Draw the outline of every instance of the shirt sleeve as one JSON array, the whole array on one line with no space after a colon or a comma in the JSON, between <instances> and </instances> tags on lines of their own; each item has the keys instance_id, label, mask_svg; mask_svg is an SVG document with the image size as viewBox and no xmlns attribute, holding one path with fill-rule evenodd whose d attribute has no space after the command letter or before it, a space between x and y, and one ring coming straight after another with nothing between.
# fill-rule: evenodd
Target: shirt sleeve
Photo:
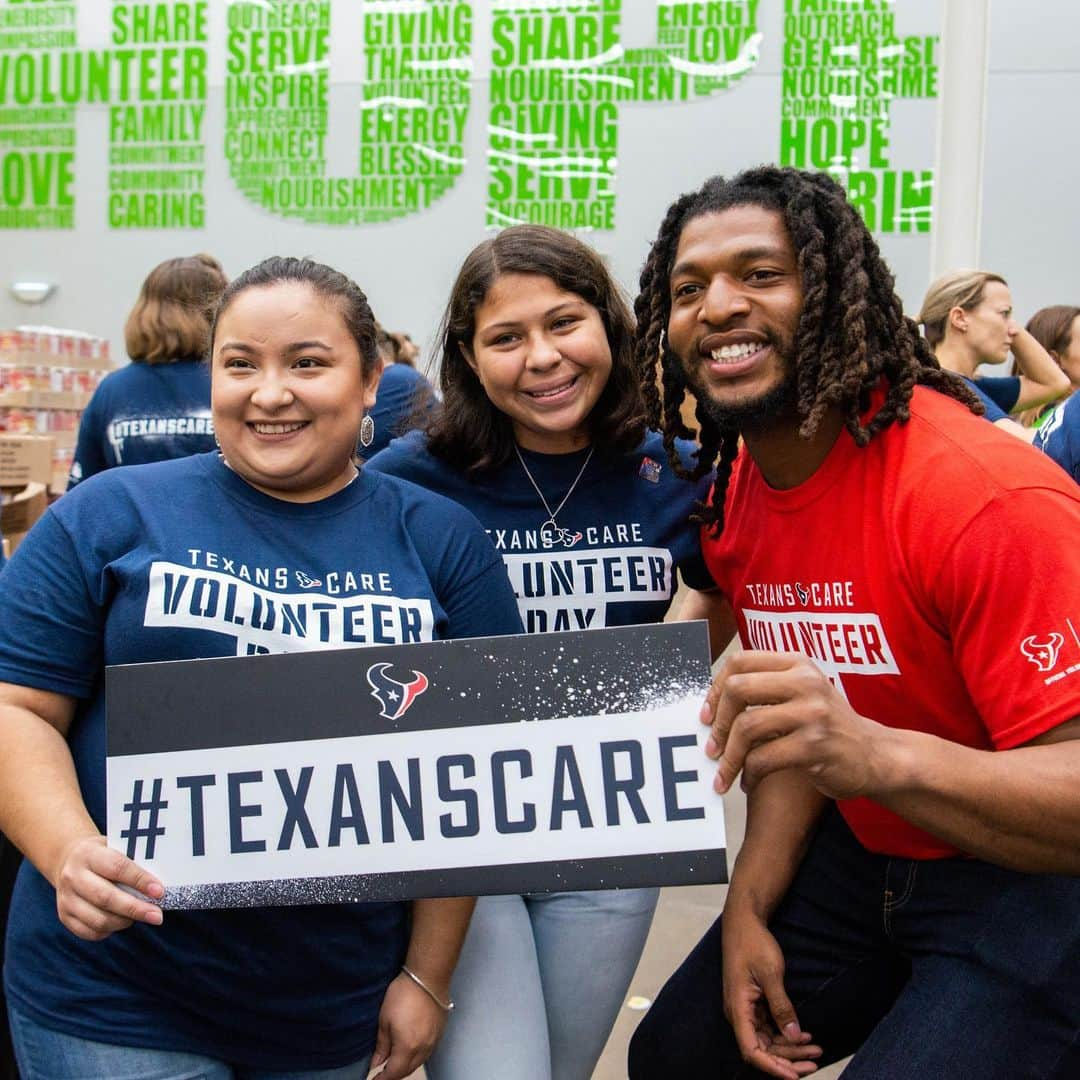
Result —
<instances>
[{"instance_id":1,"label":"shirt sleeve","mask_svg":"<svg viewBox=\"0 0 1080 1080\"><path fill-rule=\"evenodd\" d=\"M51 509L36 523L0 575L0 600L5 617L0 620L0 680L81 698L89 697L100 669L106 607L91 591L75 543Z\"/></svg>"},{"instance_id":2,"label":"shirt sleeve","mask_svg":"<svg viewBox=\"0 0 1080 1080\"><path fill-rule=\"evenodd\" d=\"M964 380L983 404L985 409L984 418L993 423L1003 419L1007 419L1007 413L1001 409L995 401L979 385L986 380L974 380L965 378Z\"/></svg>"},{"instance_id":3,"label":"shirt sleeve","mask_svg":"<svg viewBox=\"0 0 1080 1080\"><path fill-rule=\"evenodd\" d=\"M453 638L512 635L523 633L519 610L502 560L496 556L494 562L489 564L470 580L460 583L451 594L442 600L448 616L448 634Z\"/></svg>"},{"instance_id":4,"label":"shirt sleeve","mask_svg":"<svg viewBox=\"0 0 1080 1080\"><path fill-rule=\"evenodd\" d=\"M430 578L434 583L439 602L447 617L446 637L461 638L517 634L523 631L517 604L504 564L480 523L469 511L450 499L431 495L414 505L409 515L408 532L416 539Z\"/></svg>"},{"instance_id":5,"label":"shirt sleeve","mask_svg":"<svg viewBox=\"0 0 1080 1080\"><path fill-rule=\"evenodd\" d=\"M1080 499L1049 487L1006 491L993 499L963 528L942 559L933 598L949 635L958 668L995 747L1005 750L1023 743L1080 714L1080 564L1075 555L1076 539L1080 534Z\"/></svg>"},{"instance_id":6,"label":"shirt sleeve","mask_svg":"<svg viewBox=\"0 0 1080 1080\"><path fill-rule=\"evenodd\" d=\"M1002 410L1007 414L1015 407L1019 399L1021 384L1018 376L986 376L975 379L976 386Z\"/></svg>"},{"instance_id":7,"label":"shirt sleeve","mask_svg":"<svg viewBox=\"0 0 1080 1080\"><path fill-rule=\"evenodd\" d=\"M1056 409L1037 431L1033 445L1059 464L1076 482L1080 483L1080 395L1074 395Z\"/></svg>"},{"instance_id":8,"label":"shirt sleeve","mask_svg":"<svg viewBox=\"0 0 1080 1080\"><path fill-rule=\"evenodd\" d=\"M106 459L103 443L100 386L80 418L76 447L66 489L71 490L85 479L110 467L110 462Z\"/></svg>"},{"instance_id":9,"label":"shirt sleeve","mask_svg":"<svg viewBox=\"0 0 1080 1080\"><path fill-rule=\"evenodd\" d=\"M456 560L444 593L440 599L448 618L448 637L459 638L521 634L523 630L517 602L503 562L480 527L476 525L475 530L463 531L460 526L454 529L454 536L461 546L461 557Z\"/></svg>"}]
</instances>

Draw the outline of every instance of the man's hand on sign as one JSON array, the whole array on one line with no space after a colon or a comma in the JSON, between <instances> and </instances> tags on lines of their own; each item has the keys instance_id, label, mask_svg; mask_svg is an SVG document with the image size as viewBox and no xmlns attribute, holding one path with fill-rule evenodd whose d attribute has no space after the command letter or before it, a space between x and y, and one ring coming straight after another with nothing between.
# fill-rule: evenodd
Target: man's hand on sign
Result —
<instances>
[{"instance_id":1,"label":"man's hand on sign","mask_svg":"<svg viewBox=\"0 0 1080 1080\"><path fill-rule=\"evenodd\" d=\"M159 900L165 893L161 882L118 851L107 847L105 836L82 836L69 844L62 852L54 879L57 898L57 911L62 924L75 935L86 940L98 941L137 922L160 926L164 918L161 909L118 886L125 886L144 896Z\"/></svg>"},{"instance_id":2,"label":"man's hand on sign","mask_svg":"<svg viewBox=\"0 0 1080 1080\"><path fill-rule=\"evenodd\" d=\"M856 713L837 689L812 661L800 654L745 650L730 657L713 680L701 713L702 722L712 727L705 752L719 764L713 788L723 794L742 771L742 786L749 791L764 775L790 768L802 768L821 793L838 800L869 794L877 787L875 771L892 730Z\"/></svg>"},{"instance_id":3,"label":"man's hand on sign","mask_svg":"<svg viewBox=\"0 0 1080 1080\"><path fill-rule=\"evenodd\" d=\"M817 1070L813 1059L822 1055L821 1047L812 1044L810 1033L801 1030L794 1008L784 989L784 959L779 945L764 923L750 913L735 914L725 911L723 923L723 971L724 1011L732 1027L743 1059L754 1068L783 1080L796 1080Z\"/></svg>"},{"instance_id":4,"label":"man's hand on sign","mask_svg":"<svg viewBox=\"0 0 1080 1080\"><path fill-rule=\"evenodd\" d=\"M371 1063L372 1075L380 1080L403 1080L417 1070L429 1057L444 1029L448 1015L427 992L402 972L389 985L379 1014L377 1038ZM444 1000L449 1000L449 989L445 988Z\"/></svg>"}]
</instances>

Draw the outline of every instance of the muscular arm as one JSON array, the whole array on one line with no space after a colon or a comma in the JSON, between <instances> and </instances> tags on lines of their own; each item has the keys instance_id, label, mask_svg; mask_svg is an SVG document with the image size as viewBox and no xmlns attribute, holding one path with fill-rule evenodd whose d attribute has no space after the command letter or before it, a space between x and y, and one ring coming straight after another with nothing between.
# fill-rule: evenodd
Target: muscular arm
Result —
<instances>
[{"instance_id":1,"label":"muscular arm","mask_svg":"<svg viewBox=\"0 0 1080 1080\"><path fill-rule=\"evenodd\" d=\"M718 590L703 591L688 589L673 616L674 621L692 621L705 619L708 623L712 658L714 662L727 647L736 633L736 623L733 611L725 596Z\"/></svg>"},{"instance_id":2,"label":"muscular arm","mask_svg":"<svg viewBox=\"0 0 1080 1080\"><path fill-rule=\"evenodd\" d=\"M1027 330L1020 330L1013 341L1012 352L1016 360L1020 385L1019 397L1013 411L1017 412L1059 400L1071 392L1071 382L1051 356Z\"/></svg>"},{"instance_id":3,"label":"muscular arm","mask_svg":"<svg viewBox=\"0 0 1080 1080\"><path fill-rule=\"evenodd\" d=\"M746 835L735 865L725 905L725 914L751 914L765 924L785 894L805 853L811 831L828 801L802 773L793 770L771 774L748 794Z\"/></svg>"},{"instance_id":4,"label":"muscular arm","mask_svg":"<svg viewBox=\"0 0 1080 1080\"><path fill-rule=\"evenodd\" d=\"M914 823L971 854L1006 867L1027 872L1080 873L1080 718L1074 718L1017 749L995 752L975 750L924 733L884 729L877 767L866 794Z\"/></svg>"}]
</instances>

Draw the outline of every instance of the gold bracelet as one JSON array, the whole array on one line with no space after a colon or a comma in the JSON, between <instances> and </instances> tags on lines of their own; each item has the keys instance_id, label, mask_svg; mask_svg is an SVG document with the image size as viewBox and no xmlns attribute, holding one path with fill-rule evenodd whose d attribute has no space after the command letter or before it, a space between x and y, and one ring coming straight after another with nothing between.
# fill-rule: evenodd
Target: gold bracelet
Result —
<instances>
[{"instance_id":1,"label":"gold bracelet","mask_svg":"<svg viewBox=\"0 0 1080 1080\"><path fill-rule=\"evenodd\" d=\"M426 993L442 1010L448 1013L452 1012L455 1008L455 1004L453 1000L449 999L445 1002L421 979L411 970L404 964L401 967L401 971Z\"/></svg>"}]
</instances>

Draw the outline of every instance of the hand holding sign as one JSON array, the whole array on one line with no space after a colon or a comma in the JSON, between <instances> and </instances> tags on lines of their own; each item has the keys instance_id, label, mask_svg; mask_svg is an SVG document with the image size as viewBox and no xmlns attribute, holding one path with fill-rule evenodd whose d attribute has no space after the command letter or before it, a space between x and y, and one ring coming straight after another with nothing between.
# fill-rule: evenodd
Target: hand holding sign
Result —
<instances>
[{"instance_id":1,"label":"hand holding sign","mask_svg":"<svg viewBox=\"0 0 1080 1080\"><path fill-rule=\"evenodd\" d=\"M722 803L704 782L708 769L692 719L709 676L706 626L683 623L447 642L134 665L108 669L109 751L107 766L109 836L115 845L166 882L165 908L221 907L471 895L713 881L725 875Z\"/></svg>"},{"instance_id":2,"label":"hand holding sign","mask_svg":"<svg viewBox=\"0 0 1080 1080\"><path fill-rule=\"evenodd\" d=\"M874 791L880 737L890 730L856 713L843 696L813 662L800 654L747 651L729 657L712 683L701 713L702 722L713 728L705 752L720 763L713 788L725 793L741 771L746 790L771 773L790 768L803 768L820 792L834 799L854 798Z\"/></svg>"},{"instance_id":3,"label":"hand holding sign","mask_svg":"<svg viewBox=\"0 0 1080 1080\"><path fill-rule=\"evenodd\" d=\"M118 851L108 848L104 835L78 838L64 850L55 879L58 916L65 927L78 937L93 941L102 940L118 930L126 929L137 921L159 926L163 920L162 912L156 905L140 899L118 886L124 886L157 900L165 896L162 883Z\"/></svg>"}]
</instances>

